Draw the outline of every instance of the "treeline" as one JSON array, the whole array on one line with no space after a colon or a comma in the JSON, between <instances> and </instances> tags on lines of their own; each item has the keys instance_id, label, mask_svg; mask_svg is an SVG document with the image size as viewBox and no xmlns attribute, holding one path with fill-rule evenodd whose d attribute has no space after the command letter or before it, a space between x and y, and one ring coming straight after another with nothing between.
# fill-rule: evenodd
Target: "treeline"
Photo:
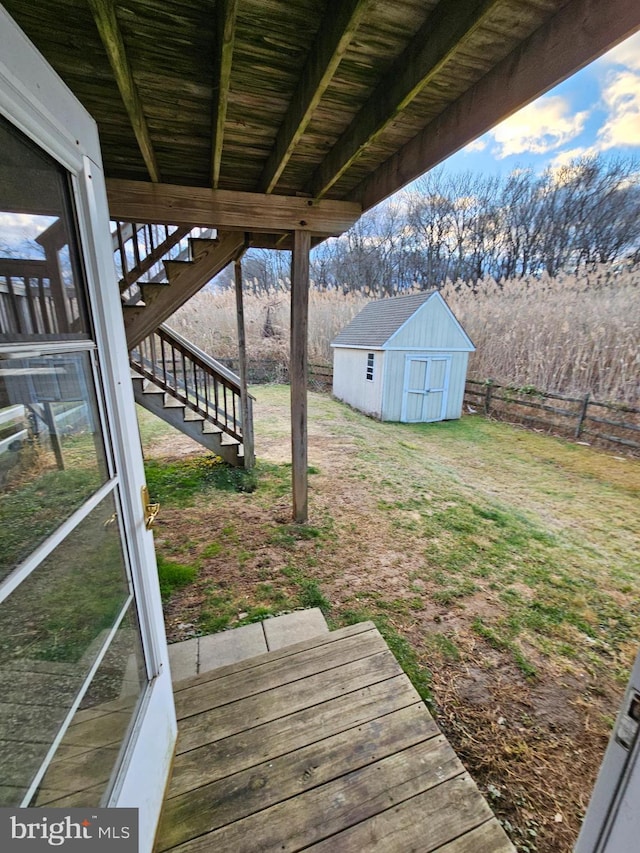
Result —
<instances>
[{"instance_id":1,"label":"treeline","mask_svg":"<svg viewBox=\"0 0 640 853\"><path fill-rule=\"evenodd\" d=\"M599 156L580 159L567 166L547 170L539 176L529 170L515 171L503 179L467 174L454 176L437 169L368 213L342 237L326 241L312 253L311 277L317 290L360 291L372 296L390 295L415 287L423 289L458 280L474 282L489 277L499 280L564 273L576 274L602 264L632 266L640 262L640 167L635 159L612 159ZM245 284L250 291L260 293L289 287L289 254L282 252L251 251L243 262ZM231 285L231 280L223 278L216 285Z\"/></svg>"}]
</instances>

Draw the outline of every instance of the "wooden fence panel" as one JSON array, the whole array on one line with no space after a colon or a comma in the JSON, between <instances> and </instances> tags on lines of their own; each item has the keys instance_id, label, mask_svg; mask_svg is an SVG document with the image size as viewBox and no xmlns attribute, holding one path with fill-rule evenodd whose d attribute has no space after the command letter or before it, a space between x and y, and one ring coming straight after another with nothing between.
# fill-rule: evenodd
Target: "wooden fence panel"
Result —
<instances>
[{"instance_id":1,"label":"wooden fence panel","mask_svg":"<svg viewBox=\"0 0 640 853\"><path fill-rule=\"evenodd\" d=\"M489 379L484 381L467 379L464 400L467 412L476 412L501 420L529 425L557 434L610 447L624 448L628 452L640 453L640 409L628 405L592 400L588 393L582 397L541 392L533 388L517 388L498 384ZM555 405L558 400L564 405Z\"/></svg>"},{"instance_id":2,"label":"wooden fence panel","mask_svg":"<svg viewBox=\"0 0 640 853\"><path fill-rule=\"evenodd\" d=\"M640 408L622 404L592 400L589 394L580 396L538 391L532 387L517 388L486 380L468 379L465 386L464 403L466 413L476 413L574 439L640 455ZM253 384L276 383L289 383L288 366L281 361L249 361L248 365L249 382ZM332 366L309 364L309 387L315 391L332 392ZM233 370L237 369L234 359L217 359Z\"/></svg>"}]
</instances>

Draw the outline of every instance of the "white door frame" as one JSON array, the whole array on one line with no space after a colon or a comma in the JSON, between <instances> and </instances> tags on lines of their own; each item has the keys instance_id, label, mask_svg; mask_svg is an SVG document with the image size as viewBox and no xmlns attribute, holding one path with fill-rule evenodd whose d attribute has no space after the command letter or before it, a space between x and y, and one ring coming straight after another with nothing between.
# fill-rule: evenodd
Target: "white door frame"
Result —
<instances>
[{"instance_id":1,"label":"white door frame","mask_svg":"<svg viewBox=\"0 0 640 853\"><path fill-rule=\"evenodd\" d=\"M401 415L401 422L411 422L415 423L439 421L445 418L448 398L452 357L446 354L433 354L425 355L405 354L405 361ZM422 410L424 413L424 398L432 391L443 394L439 417L426 421L422 418L409 421L407 416L408 406L408 393L423 394ZM414 389L409 387L411 367L411 362L425 362L425 387L421 389ZM445 376L442 388L432 389L428 387L430 383L430 369L432 361L445 361Z\"/></svg>"},{"instance_id":2,"label":"white door frame","mask_svg":"<svg viewBox=\"0 0 640 853\"><path fill-rule=\"evenodd\" d=\"M629 853L637 848L640 831L640 811L638 807L640 796L640 651L635 661L620 710L604 757L574 853Z\"/></svg>"},{"instance_id":3,"label":"white door frame","mask_svg":"<svg viewBox=\"0 0 640 853\"><path fill-rule=\"evenodd\" d=\"M172 759L176 735L176 721L152 534L146 530L140 492L145 481L121 309L112 253L107 200L96 124L0 5L0 113L71 173L92 318L105 400L105 416L108 423L123 514L123 522L149 679L108 805L138 807L140 824L140 851L151 850Z\"/></svg>"}]
</instances>

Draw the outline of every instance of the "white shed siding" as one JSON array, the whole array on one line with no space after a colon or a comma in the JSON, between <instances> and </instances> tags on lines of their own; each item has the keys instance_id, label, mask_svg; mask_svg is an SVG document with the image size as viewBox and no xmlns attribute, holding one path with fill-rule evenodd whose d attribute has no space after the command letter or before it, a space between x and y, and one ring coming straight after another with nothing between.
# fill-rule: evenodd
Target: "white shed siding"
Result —
<instances>
[{"instance_id":1,"label":"white shed siding","mask_svg":"<svg viewBox=\"0 0 640 853\"><path fill-rule=\"evenodd\" d=\"M380 350L370 349L370 350L334 347L333 392L334 396L340 400L367 414L380 418L382 414L382 399L385 353ZM367 357L369 352L374 353L374 363L373 380L367 380Z\"/></svg>"},{"instance_id":2,"label":"white shed siding","mask_svg":"<svg viewBox=\"0 0 640 853\"><path fill-rule=\"evenodd\" d=\"M438 294L434 294L387 342L386 347L397 348L423 348L448 350L469 349L469 341L453 318L445 304Z\"/></svg>"},{"instance_id":3,"label":"white shed siding","mask_svg":"<svg viewBox=\"0 0 640 853\"><path fill-rule=\"evenodd\" d=\"M439 352L418 353L414 350L396 351L390 351L386 353L386 358L384 384L384 391L382 403L382 420L395 421L401 421L405 372L406 357L450 357L451 363L445 419L454 419L459 418L461 414L468 358L468 352L449 352L446 348Z\"/></svg>"}]
</instances>

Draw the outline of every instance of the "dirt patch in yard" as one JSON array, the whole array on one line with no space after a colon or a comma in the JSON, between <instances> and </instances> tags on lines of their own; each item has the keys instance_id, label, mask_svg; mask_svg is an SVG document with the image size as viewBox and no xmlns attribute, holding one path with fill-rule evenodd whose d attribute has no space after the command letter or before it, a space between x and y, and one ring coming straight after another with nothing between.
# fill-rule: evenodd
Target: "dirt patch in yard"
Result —
<instances>
[{"instance_id":1,"label":"dirt patch in yard","mask_svg":"<svg viewBox=\"0 0 640 853\"><path fill-rule=\"evenodd\" d=\"M300 606L323 606L332 626L370 617L410 644L418 666L429 675L432 707L435 717L521 852L570 853L583 817L640 634L637 616L640 584L631 545L639 531L628 479L612 476L603 454L579 448L535 435L529 448L526 433L476 419L430 430L375 423L320 395L311 395L309 441L310 519L302 528L290 523L287 389L258 389L257 416L258 489L252 494L212 491L184 506L163 506L156 533L157 550L167 559L198 567L195 582L174 592L165 607L169 641L237 625ZM156 440L144 452L168 465L184 463L196 449L189 440L173 434Z\"/></svg>"}]
</instances>

